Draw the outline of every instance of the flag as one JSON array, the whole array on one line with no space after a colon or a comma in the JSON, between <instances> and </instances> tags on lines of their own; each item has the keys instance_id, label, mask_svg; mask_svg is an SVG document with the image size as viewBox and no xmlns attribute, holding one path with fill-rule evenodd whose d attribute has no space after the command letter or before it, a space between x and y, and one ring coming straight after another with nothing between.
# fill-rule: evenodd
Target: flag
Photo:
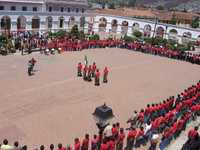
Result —
<instances>
[{"instance_id":1,"label":"flag","mask_svg":"<svg viewBox=\"0 0 200 150\"><path fill-rule=\"evenodd\" d=\"M88 60L86 55L85 54L84 60L86 67L88 64Z\"/></svg>"}]
</instances>

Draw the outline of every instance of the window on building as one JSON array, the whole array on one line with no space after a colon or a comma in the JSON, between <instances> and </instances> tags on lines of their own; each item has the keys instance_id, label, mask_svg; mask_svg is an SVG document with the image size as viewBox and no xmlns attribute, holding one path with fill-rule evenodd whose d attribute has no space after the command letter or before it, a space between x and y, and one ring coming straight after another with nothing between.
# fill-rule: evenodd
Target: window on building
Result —
<instances>
[{"instance_id":1,"label":"window on building","mask_svg":"<svg viewBox=\"0 0 200 150\"><path fill-rule=\"evenodd\" d=\"M68 12L72 11L70 10L72 9L68 8Z\"/></svg>"},{"instance_id":2,"label":"window on building","mask_svg":"<svg viewBox=\"0 0 200 150\"><path fill-rule=\"evenodd\" d=\"M59 21L59 27L62 28L64 27L64 18L62 16Z\"/></svg>"},{"instance_id":3,"label":"window on building","mask_svg":"<svg viewBox=\"0 0 200 150\"><path fill-rule=\"evenodd\" d=\"M37 11L37 7L33 7L33 11Z\"/></svg>"},{"instance_id":4,"label":"window on building","mask_svg":"<svg viewBox=\"0 0 200 150\"><path fill-rule=\"evenodd\" d=\"M85 11L84 7L83 9L82 7L82 13L86 12Z\"/></svg>"},{"instance_id":5,"label":"window on building","mask_svg":"<svg viewBox=\"0 0 200 150\"><path fill-rule=\"evenodd\" d=\"M22 9L22 11L27 11L27 7L25 6L23 6Z\"/></svg>"},{"instance_id":6,"label":"window on building","mask_svg":"<svg viewBox=\"0 0 200 150\"><path fill-rule=\"evenodd\" d=\"M0 6L0 10L4 10L4 6Z\"/></svg>"},{"instance_id":7,"label":"window on building","mask_svg":"<svg viewBox=\"0 0 200 150\"><path fill-rule=\"evenodd\" d=\"M11 11L15 11L16 10L16 6L11 6Z\"/></svg>"},{"instance_id":8,"label":"window on building","mask_svg":"<svg viewBox=\"0 0 200 150\"><path fill-rule=\"evenodd\" d=\"M52 7L49 7L49 12L52 12Z\"/></svg>"},{"instance_id":9,"label":"window on building","mask_svg":"<svg viewBox=\"0 0 200 150\"><path fill-rule=\"evenodd\" d=\"M61 12L65 11L64 10L63 6L62 8L61 6Z\"/></svg>"},{"instance_id":10,"label":"window on building","mask_svg":"<svg viewBox=\"0 0 200 150\"><path fill-rule=\"evenodd\" d=\"M79 11L78 7L77 9L76 7L76 13L80 12Z\"/></svg>"}]
</instances>

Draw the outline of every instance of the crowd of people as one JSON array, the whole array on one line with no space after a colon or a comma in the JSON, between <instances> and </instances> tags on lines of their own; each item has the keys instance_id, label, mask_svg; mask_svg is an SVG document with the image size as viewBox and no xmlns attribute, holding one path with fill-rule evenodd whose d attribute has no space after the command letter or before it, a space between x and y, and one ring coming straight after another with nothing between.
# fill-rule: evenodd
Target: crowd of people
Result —
<instances>
[{"instance_id":1,"label":"crowd of people","mask_svg":"<svg viewBox=\"0 0 200 150\"><path fill-rule=\"evenodd\" d=\"M90 40L86 39L82 40L72 39L68 37L58 38L51 38L46 34L35 34L31 35L30 33L26 32L24 33L18 34L14 34L11 36L12 44L16 50L20 50L23 55L25 51L26 52L31 53L34 49L38 49L42 52L46 53L50 53L50 51L53 55L55 50L56 50L60 53L64 52L65 51L77 51L85 49L96 48L115 47L122 48L126 48L128 49L156 55L182 60L193 63L198 64L200 64L200 55L198 54L194 54L187 52L177 50L175 51L163 46L157 46L149 44L142 42L127 42L122 39L116 39L94 40Z\"/></svg>"},{"instance_id":2,"label":"crowd of people","mask_svg":"<svg viewBox=\"0 0 200 150\"><path fill-rule=\"evenodd\" d=\"M95 62L94 61L92 65L88 65L87 60L86 58L85 62L86 61L84 65L80 62L78 63L77 70L77 76L79 77L83 77L83 80L86 81L91 82L92 80L93 77L94 79L95 86L99 86L100 84L100 74L101 74L99 69L97 67ZM106 66L103 71L103 83L107 83L108 81L108 69Z\"/></svg>"},{"instance_id":3,"label":"crowd of people","mask_svg":"<svg viewBox=\"0 0 200 150\"><path fill-rule=\"evenodd\" d=\"M66 38L62 38L64 39L55 39L50 41L47 46L48 49L56 49L60 51L58 52L71 51L77 51L85 49L98 48L103 48L108 47L112 48L113 47L120 48L124 48L132 50L139 51L145 53L162 56L175 59L182 60L193 63L198 64L200 64L200 55L198 54L193 54L188 52L180 51L176 50L178 51L170 50L170 49L163 46L156 46L139 42L126 42L123 40L117 39L97 40L74 40Z\"/></svg>"},{"instance_id":4,"label":"crowd of people","mask_svg":"<svg viewBox=\"0 0 200 150\"><path fill-rule=\"evenodd\" d=\"M131 50L139 51L145 53L162 56L175 59L181 60L200 65L200 55L198 54L193 54L188 52L180 51L174 51L167 48L163 46L154 46L150 44L148 44L137 42L126 42L122 40L117 39L99 40L81 40L83 41L78 40L74 40L66 38L62 39L56 39L49 41L49 43L47 45L47 49L57 49L59 53L61 53L65 51L79 51L84 49L99 48L103 48L107 47L114 48L114 47L119 48L125 48Z\"/></svg>"},{"instance_id":5,"label":"crowd of people","mask_svg":"<svg viewBox=\"0 0 200 150\"><path fill-rule=\"evenodd\" d=\"M122 127L119 122L115 123L111 125L107 125L103 130L103 134L94 134L92 138L87 133L82 140L77 137L74 140L74 146L70 145L64 146L62 144L58 144L58 150L90 150L124 150L122 149L130 150L138 148L142 146L147 146L148 141L151 145L146 149L151 150L158 150L158 146L160 150L165 150L167 146L181 134L185 130L188 123L194 120L199 116L200 112L200 80L197 84L193 85L186 89L176 97L172 96L158 103L149 104L144 108L138 111L135 110L132 115L127 122L129 124L128 128ZM183 150L199 150L200 146L200 141L198 131L198 126L188 132L188 140L184 146L183 145ZM8 142L5 138L1 147L2 150L17 149L16 146L12 147L13 146L8 145ZM49 149L41 145L39 150ZM56 147L51 143L50 148L52 150ZM23 150L27 149L26 145L19 148Z\"/></svg>"},{"instance_id":6,"label":"crowd of people","mask_svg":"<svg viewBox=\"0 0 200 150\"><path fill-rule=\"evenodd\" d=\"M74 145L67 145L66 147L59 143L56 149L61 150L103 150L124 150L122 149L131 150L143 146L147 146L148 141L151 145L146 149L152 150L156 150L158 146L160 150L165 150L167 146L185 130L188 123L193 120L199 115L200 109L200 80L198 83L186 89L176 97L172 96L158 103L149 104L144 108L140 110L135 110L131 117L127 122L130 126L127 128L122 127L119 122L109 125L104 128L102 137L95 133L92 138L88 133L82 140L77 137L74 140ZM43 50L50 49L48 50L55 49L60 53L67 51L79 51L84 49L112 47L124 48L145 53L176 59L200 65L200 55L179 51L173 51L165 47L158 46L137 42L126 42L122 40L115 39L101 40L74 40L66 37L61 39L48 39L36 36L35 38L31 36L31 40L27 37L29 51L33 47ZM77 69L79 77L83 76L84 81L92 81L92 77L94 77L95 85L100 85L100 72L95 63L91 65L78 63ZM199 150L200 146L199 135L196 128L189 132L188 136L188 140L184 146L183 145L184 150ZM1 146L1 150L16 149L27 150L27 145L19 146L18 142L14 142L14 146L9 145L7 140L5 139ZM29 61L28 74L31 76L34 65L37 62L33 59ZM103 82L108 82L107 78L108 74L108 69L106 66L103 73ZM52 150L56 148L52 143L48 148L43 145L40 146L39 150L50 149ZM18 46L23 52L24 48L24 44L19 42Z\"/></svg>"}]
</instances>

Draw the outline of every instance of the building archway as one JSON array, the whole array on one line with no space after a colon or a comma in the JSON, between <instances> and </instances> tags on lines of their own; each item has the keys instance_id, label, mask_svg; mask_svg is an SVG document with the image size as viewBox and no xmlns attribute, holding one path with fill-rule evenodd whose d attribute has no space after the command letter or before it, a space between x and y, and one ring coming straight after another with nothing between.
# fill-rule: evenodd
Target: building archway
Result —
<instances>
[{"instance_id":1,"label":"building archway","mask_svg":"<svg viewBox=\"0 0 200 150\"><path fill-rule=\"evenodd\" d=\"M75 17L71 16L73 17L70 17L68 22L69 30L73 29L72 28L75 24Z\"/></svg>"},{"instance_id":2,"label":"building archway","mask_svg":"<svg viewBox=\"0 0 200 150\"><path fill-rule=\"evenodd\" d=\"M53 18L50 16L49 15L46 19L46 25L47 29L52 29L53 25Z\"/></svg>"},{"instance_id":3,"label":"building archway","mask_svg":"<svg viewBox=\"0 0 200 150\"><path fill-rule=\"evenodd\" d=\"M158 37L163 38L164 36L164 28L160 26L160 28L159 26L156 30L156 37Z\"/></svg>"},{"instance_id":4,"label":"building archway","mask_svg":"<svg viewBox=\"0 0 200 150\"><path fill-rule=\"evenodd\" d=\"M106 18L102 17L104 18L100 18L99 23L99 32L106 32L107 22Z\"/></svg>"},{"instance_id":5,"label":"building archway","mask_svg":"<svg viewBox=\"0 0 200 150\"><path fill-rule=\"evenodd\" d=\"M64 22L65 20L63 16L59 17L59 28L62 29L64 28Z\"/></svg>"},{"instance_id":6,"label":"building archway","mask_svg":"<svg viewBox=\"0 0 200 150\"><path fill-rule=\"evenodd\" d=\"M172 29L169 31L168 38L169 40L173 41L178 42L178 31L176 29Z\"/></svg>"},{"instance_id":7,"label":"building archway","mask_svg":"<svg viewBox=\"0 0 200 150\"><path fill-rule=\"evenodd\" d=\"M112 19L111 25L111 29L112 33L117 33L117 31L118 23L116 19L114 19L113 21Z\"/></svg>"},{"instance_id":8,"label":"building archway","mask_svg":"<svg viewBox=\"0 0 200 150\"><path fill-rule=\"evenodd\" d=\"M184 32L182 38L182 42L183 44L187 44L191 41L192 37L192 33L188 32Z\"/></svg>"},{"instance_id":9,"label":"building archway","mask_svg":"<svg viewBox=\"0 0 200 150\"><path fill-rule=\"evenodd\" d=\"M1 19L1 27L2 33L8 35L10 33L11 27L11 18L8 16L3 16Z\"/></svg>"},{"instance_id":10,"label":"building archway","mask_svg":"<svg viewBox=\"0 0 200 150\"><path fill-rule=\"evenodd\" d=\"M38 16L34 16L32 19L32 30L34 31L38 31L40 28L40 18Z\"/></svg>"},{"instance_id":11,"label":"building archway","mask_svg":"<svg viewBox=\"0 0 200 150\"><path fill-rule=\"evenodd\" d=\"M129 24L128 21L123 21L121 27L121 33L122 35L126 35L128 32L128 28Z\"/></svg>"},{"instance_id":12,"label":"building archway","mask_svg":"<svg viewBox=\"0 0 200 150\"><path fill-rule=\"evenodd\" d=\"M21 32L25 31L26 27L26 18L23 16L19 16L17 19L17 31L20 32Z\"/></svg>"},{"instance_id":13,"label":"building archway","mask_svg":"<svg viewBox=\"0 0 200 150\"><path fill-rule=\"evenodd\" d=\"M132 30L132 32L137 31L139 31L140 26L139 23L133 23Z\"/></svg>"},{"instance_id":14,"label":"building archway","mask_svg":"<svg viewBox=\"0 0 200 150\"><path fill-rule=\"evenodd\" d=\"M151 26L148 24L144 26L144 37L150 37L151 35Z\"/></svg>"}]
</instances>

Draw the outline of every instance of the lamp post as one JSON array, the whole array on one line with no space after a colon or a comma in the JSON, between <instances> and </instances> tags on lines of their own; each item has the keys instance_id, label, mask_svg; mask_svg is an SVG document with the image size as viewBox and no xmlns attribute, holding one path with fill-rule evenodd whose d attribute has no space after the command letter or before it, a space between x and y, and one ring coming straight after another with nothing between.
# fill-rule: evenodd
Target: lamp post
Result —
<instances>
[{"instance_id":1,"label":"lamp post","mask_svg":"<svg viewBox=\"0 0 200 150\"><path fill-rule=\"evenodd\" d=\"M114 118L114 114L113 113L112 108L108 107L105 103L103 105L96 108L93 114L93 117L95 121L99 131L99 137L98 150L100 150L100 147L102 142L103 136L103 132L107 125L109 125L109 122L112 121L110 120Z\"/></svg>"},{"instance_id":2,"label":"lamp post","mask_svg":"<svg viewBox=\"0 0 200 150\"><path fill-rule=\"evenodd\" d=\"M153 34L153 39L155 36L156 29L158 22L158 18L156 16L155 20L155 24Z\"/></svg>"}]
</instances>

